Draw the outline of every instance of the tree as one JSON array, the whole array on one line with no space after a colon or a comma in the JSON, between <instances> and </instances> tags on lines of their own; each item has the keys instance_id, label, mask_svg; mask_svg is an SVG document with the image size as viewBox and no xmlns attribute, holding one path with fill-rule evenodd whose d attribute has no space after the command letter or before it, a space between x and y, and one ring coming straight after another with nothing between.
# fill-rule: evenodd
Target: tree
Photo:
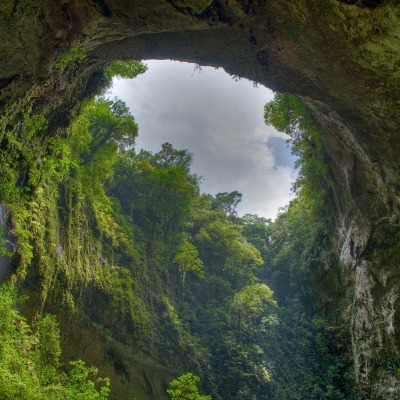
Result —
<instances>
[{"instance_id":1,"label":"tree","mask_svg":"<svg viewBox=\"0 0 400 400\"><path fill-rule=\"evenodd\" d=\"M235 295L232 304L232 309L237 320L239 335L244 327L245 329L254 322L259 317L263 316L266 323L271 315L271 310L276 308L277 304L273 297L274 292L264 283L255 283L244 287L240 292Z\"/></svg>"},{"instance_id":2,"label":"tree","mask_svg":"<svg viewBox=\"0 0 400 400\"><path fill-rule=\"evenodd\" d=\"M110 87L112 87L113 82L113 78L117 78L130 79L136 78L137 76L146 72L148 68L146 65L139 61L134 60L128 61L117 60L107 64L103 69L101 79L102 77L102 82L99 86L97 90L97 95L103 96Z\"/></svg>"},{"instance_id":3,"label":"tree","mask_svg":"<svg viewBox=\"0 0 400 400\"><path fill-rule=\"evenodd\" d=\"M242 233L251 244L257 248L260 252L263 259L266 260L268 257L268 243L270 239L272 222L271 219L267 219L263 217L260 217L256 214L246 214L238 221L242 226Z\"/></svg>"},{"instance_id":4,"label":"tree","mask_svg":"<svg viewBox=\"0 0 400 400\"><path fill-rule=\"evenodd\" d=\"M129 148L133 146L138 133L138 127L130 113L129 109L123 101L119 100L107 100L101 98L89 104L85 110L83 115L89 122L89 130L92 137L87 154L83 155L85 163L89 162L97 152L107 144L112 143L119 148Z\"/></svg>"},{"instance_id":5,"label":"tree","mask_svg":"<svg viewBox=\"0 0 400 400\"><path fill-rule=\"evenodd\" d=\"M201 379L197 376L190 373L186 373L177 379L170 382L170 389L166 390L171 400L212 400L212 397L209 395L201 395L198 393L198 389L197 385L200 380Z\"/></svg>"},{"instance_id":6,"label":"tree","mask_svg":"<svg viewBox=\"0 0 400 400\"><path fill-rule=\"evenodd\" d=\"M121 153L119 160L115 167L115 175L109 185L109 192L120 201L124 213L135 219L136 223L144 230L152 232L159 231L165 236L169 232L176 230L190 213L192 203L199 193L198 178L190 173L191 154L184 150L176 150L166 142L159 153L153 154L147 151L141 151L137 156L132 150Z\"/></svg>"},{"instance_id":7,"label":"tree","mask_svg":"<svg viewBox=\"0 0 400 400\"><path fill-rule=\"evenodd\" d=\"M151 163L154 167L159 168L167 169L172 168L178 169L184 172L186 176L186 181L196 186L200 182L202 178L193 173L191 173L190 168L193 161L193 154L186 149L180 150L175 149L170 143L167 142L162 144L162 148L158 153L154 154L148 151L141 150L137 157L138 161L139 160L145 159Z\"/></svg>"},{"instance_id":8,"label":"tree","mask_svg":"<svg viewBox=\"0 0 400 400\"><path fill-rule=\"evenodd\" d=\"M180 275L181 273L181 296L183 296L183 288L187 272L192 271L196 273L199 278L204 278L204 269L202 261L199 259L198 252L197 248L191 243L187 240L183 240L185 241L176 254L174 258L174 262L178 264Z\"/></svg>"},{"instance_id":9,"label":"tree","mask_svg":"<svg viewBox=\"0 0 400 400\"><path fill-rule=\"evenodd\" d=\"M9 285L2 285L0 289L0 399L37 400L52 400L56 399L73 400L106 400L110 391L108 378L91 379L97 374L97 367L86 367L84 362L80 360L71 362L72 368L67 374L57 370L60 366L59 359L61 354L60 341L60 331L54 316L47 315L38 321L34 332L25 319L16 309L16 304L21 301L13 288Z\"/></svg>"},{"instance_id":10,"label":"tree","mask_svg":"<svg viewBox=\"0 0 400 400\"><path fill-rule=\"evenodd\" d=\"M293 186L293 190L298 194L307 197L307 201L314 203L314 209L321 211L325 202L327 194L331 188L332 184L325 156L321 135L317 124L311 112L296 96L286 93L276 93L274 99L266 104L264 108L265 113L264 115L266 124L274 126L279 131L284 132L290 136L289 142L291 145L291 152L298 157L295 166L300 169L298 176Z\"/></svg>"},{"instance_id":11,"label":"tree","mask_svg":"<svg viewBox=\"0 0 400 400\"><path fill-rule=\"evenodd\" d=\"M242 194L237 191L234 191L229 193L227 192L217 193L215 197L215 200L216 208L221 208L230 216L235 216L237 215L236 208L237 206L240 202L242 198Z\"/></svg>"},{"instance_id":12,"label":"tree","mask_svg":"<svg viewBox=\"0 0 400 400\"><path fill-rule=\"evenodd\" d=\"M293 139L300 139L306 135L309 129L312 118L310 111L307 108L298 98L293 95L286 93L276 93L273 100L267 103L264 108L264 116L266 124L274 126L278 131L286 133L288 135Z\"/></svg>"},{"instance_id":13,"label":"tree","mask_svg":"<svg viewBox=\"0 0 400 400\"><path fill-rule=\"evenodd\" d=\"M163 144L160 151L153 156L153 161L157 166L165 168L172 167L178 167L184 169L188 174L193 160L193 154L185 150L180 150L174 149L170 143L167 142Z\"/></svg>"},{"instance_id":14,"label":"tree","mask_svg":"<svg viewBox=\"0 0 400 400\"><path fill-rule=\"evenodd\" d=\"M217 219L203 225L195 236L196 242L202 250L201 254L208 263L214 266L214 271L218 270L222 273L229 273L233 279L237 279L241 278L247 280L252 273L252 271L263 264L260 253L254 246L247 242L245 238L241 233L241 227L228 220L225 215L225 220Z\"/></svg>"},{"instance_id":15,"label":"tree","mask_svg":"<svg viewBox=\"0 0 400 400\"><path fill-rule=\"evenodd\" d=\"M145 73L148 69L146 65L138 61L133 60L129 61L122 61L119 60L112 62L109 66L104 69L104 74L106 82L110 85L113 78L115 77L119 78L132 79L136 77L140 74Z\"/></svg>"}]
</instances>

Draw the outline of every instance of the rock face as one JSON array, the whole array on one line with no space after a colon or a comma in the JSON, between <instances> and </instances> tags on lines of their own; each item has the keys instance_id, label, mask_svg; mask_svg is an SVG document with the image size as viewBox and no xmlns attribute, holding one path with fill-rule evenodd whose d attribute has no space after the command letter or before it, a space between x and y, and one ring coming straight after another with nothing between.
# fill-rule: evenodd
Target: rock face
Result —
<instances>
[{"instance_id":1,"label":"rock face","mask_svg":"<svg viewBox=\"0 0 400 400\"><path fill-rule=\"evenodd\" d=\"M95 0L88 2L65 0L58 2L47 0L7 0L0 4L0 107L18 107L20 99L28 99L34 110L46 113L49 121L49 131L68 125L71 110L78 100L94 92L99 81L99 69L109 61L117 59L172 59L222 67L229 73L251 79L275 90L291 92L301 97L310 107L323 130L327 161L335 183L332 199L336 212L337 233L336 242L342 270L352 290L346 294L351 312L342 318L351 318L351 334L357 379L363 390L373 399L399 398L400 383L395 370L400 367L400 243L400 139L400 5L397 0L375 1L299 0L201 0ZM80 64L72 57L74 48L80 48L88 57Z\"/></svg>"},{"instance_id":2,"label":"rock face","mask_svg":"<svg viewBox=\"0 0 400 400\"><path fill-rule=\"evenodd\" d=\"M13 252L14 248L14 238L11 231L12 227L10 225L9 216L9 212L4 206L0 205L0 221L1 237L0 235L1 245L9 252ZM5 282L9 277L11 273L12 269L12 263L10 258L3 256L5 255L0 254L0 282Z\"/></svg>"}]
</instances>

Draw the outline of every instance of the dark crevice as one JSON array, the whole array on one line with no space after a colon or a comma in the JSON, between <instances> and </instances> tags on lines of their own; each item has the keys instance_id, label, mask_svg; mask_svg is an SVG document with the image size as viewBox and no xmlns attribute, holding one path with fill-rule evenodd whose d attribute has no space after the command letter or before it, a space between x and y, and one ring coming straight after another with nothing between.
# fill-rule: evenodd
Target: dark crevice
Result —
<instances>
[{"instance_id":1,"label":"dark crevice","mask_svg":"<svg viewBox=\"0 0 400 400\"><path fill-rule=\"evenodd\" d=\"M202 17L214 19L218 22L227 23L231 24L232 20L219 1L215 1L208 7L202 15Z\"/></svg>"},{"instance_id":2,"label":"dark crevice","mask_svg":"<svg viewBox=\"0 0 400 400\"><path fill-rule=\"evenodd\" d=\"M103 0L91 0L91 2L93 6L96 10L98 12L105 17L109 17L108 18L112 16L112 13L110 9L105 3Z\"/></svg>"},{"instance_id":3,"label":"dark crevice","mask_svg":"<svg viewBox=\"0 0 400 400\"><path fill-rule=\"evenodd\" d=\"M202 20L208 20L210 26L216 26L219 22L224 23L232 24L233 22L231 16L226 11L220 1L216 0L214 1L200 13L194 13L191 7L181 7L174 4L173 0L167 0L175 9L180 11L185 15L193 15Z\"/></svg>"},{"instance_id":4,"label":"dark crevice","mask_svg":"<svg viewBox=\"0 0 400 400\"><path fill-rule=\"evenodd\" d=\"M239 3L242 11L247 15L257 15L260 8L263 8L267 6L268 0L253 0L247 1L243 0L239 0Z\"/></svg>"},{"instance_id":5,"label":"dark crevice","mask_svg":"<svg viewBox=\"0 0 400 400\"><path fill-rule=\"evenodd\" d=\"M12 83L17 77L17 75L14 76L5 78L1 78L0 81L0 90L6 87Z\"/></svg>"},{"instance_id":6,"label":"dark crevice","mask_svg":"<svg viewBox=\"0 0 400 400\"><path fill-rule=\"evenodd\" d=\"M11 15L14 15L15 14L20 0L14 0L13 5L12 11Z\"/></svg>"},{"instance_id":7,"label":"dark crevice","mask_svg":"<svg viewBox=\"0 0 400 400\"><path fill-rule=\"evenodd\" d=\"M113 366L117 375L118 375L129 381L130 381L128 370L126 366L122 360L122 357L120 353L116 350L112 348L109 348L106 353L106 357L110 362Z\"/></svg>"},{"instance_id":8,"label":"dark crevice","mask_svg":"<svg viewBox=\"0 0 400 400\"><path fill-rule=\"evenodd\" d=\"M83 94L83 97L87 97L91 98L92 97L97 93L98 93L99 89L105 86L106 84L102 70L98 70L93 73L88 80L85 90Z\"/></svg>"},{"instance_id":9,"label":"dark crevice","mask_svg":"<svg viewBox=\"0 0 400 400\"><path fill-rule=\"evenodd\" d=\"M257 52L257 58L260 64L265 67L268 67L268 62L266 52L265 50L262 50Z\"/></svg>"},{"instance_id":10,"label":"dark crevice","mask_svg":"<svg viewBox=\"0 0 400 400\"><path fill-rule=\"evenodd\" d=\"M150 381L145 371L143 369L143 376L146 388L146 391L148 395L150 400L154 400L154 396L152 386Z\"/></svg>"},{"instance_id":11,"label":"dark crevice","mask_svg":"<svg viewBox=\"0 0 400 400\"><path fill-rule=\"evenodd\" d=\"M251 32L250 31L249 43L252 45L257 45L257 40L253 33Z\"/></svg>"},{"instance_id":12,"label":"dark crevice","mask_svg":"<svg viewBox=\"0 0 400 400\"><path fill-rule=\"evenodd\" d=\"M374 9L375 8L380 5L381 1L382 0L338 0L341 2L349 5L353 5L361 7Z\"/></svg>"}]
</instances>

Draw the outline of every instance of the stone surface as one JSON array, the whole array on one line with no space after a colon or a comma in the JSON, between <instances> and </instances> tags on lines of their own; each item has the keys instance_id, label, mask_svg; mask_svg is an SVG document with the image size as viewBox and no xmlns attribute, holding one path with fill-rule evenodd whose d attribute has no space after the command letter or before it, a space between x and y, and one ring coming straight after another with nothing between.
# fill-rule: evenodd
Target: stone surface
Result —
<instances>
[{"instance_id":1,"label":"stone surface","mask_svg":"<svg viewBox=\"0 0 400 400\"><path fill-rule=\"evenodd\" d=\"M10 226L9 213L7 209L4 206L0 205L0 224L1 234L0 239L5 249L9 252L13 252L14 249L15 239L12 233L12 227ZM0 283L5 282L9 277L12 272L12 259L0 253Z\"/></svg>"}]
</instances>

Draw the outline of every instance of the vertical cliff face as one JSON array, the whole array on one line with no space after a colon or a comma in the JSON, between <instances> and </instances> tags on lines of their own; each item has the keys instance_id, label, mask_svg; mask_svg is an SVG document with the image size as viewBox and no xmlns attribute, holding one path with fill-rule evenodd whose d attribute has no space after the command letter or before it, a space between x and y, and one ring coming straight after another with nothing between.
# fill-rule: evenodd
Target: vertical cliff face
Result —
<instances>
[{"instance_id":1,"label":"vertical cliff face","mask_svg":"<svg viewBox=\"0 0 400 400\"><path fill-rule=\"evenodd\" d=\"M357 377L361 387L373 398L397 398L400 390L396 369L400 367L400 299L400 233L399 127L400 117L400 6L397 0L373 1L302 0L298 1L234 0L165 0L65 1L58 3L49 0L25 1L3 1L0 7L0 29L3 39L0 45L0 105L3 110L20 107L28 101L34 113L44 113L49 120L48 135L69 123L70 113L79 100L93 93L101 80L100 68L110 61L117 59L169 58L223 67L230 73L257 81L275 90L289 91L300 96L310 107L323 130L327 161L335 183L332 199L336 215L337 233L336 240L342 271L353 290L346 295L351 312L343 312L343 321L351 319L351 336ZM86 55L85 60L78 60L77 49Z\"/></svg>"},{"instance_id":2,"label":"vertical cliff face","mask_svg":"<svg viewBox=\"0 0 400 400\"><path fill-rule=\"evenodd\" d=\"M0 240L0 246L5 250L11 253L14 249L14 239L12 232L12 226L10 222L10 216L8 210L4 206L0 206L0 233L1 231ZM10 258L5 256L2 253L0 256L0 282L3 282L7 280L12 272L12 264Z\"/></svg>"},{"instance_id":3,"label":"vertical cliff face","mask_svg":"<svg viewBox=\"0 0 400 400\"><path fill-rule=\"evenodd\" d=\"M342 315L343 323L350 322L353 354L358 383L371 398L384 399L397 398L399 391L399 384L396 372L399 363L398 332L399 327L397 318L399 292L398 285L399 280L398 261L399 254L398 235L399 229L395 190L396 184L392 178L397 165L381 158L383 154L375 146L367 147L362 141L358 141L351 130L335 115L334 119L326 111L322 115L316 111L325 133L325 147L331 172L335 178L335 187L332 193L332 200L336 213L336 226L337 230L336 245L339 252L340 267L353 288L347 295L348 306L352 311L343 306ZM336 299L325 299L325 306L329 306L329 302Z\"/></svg>"}]
</instances>

